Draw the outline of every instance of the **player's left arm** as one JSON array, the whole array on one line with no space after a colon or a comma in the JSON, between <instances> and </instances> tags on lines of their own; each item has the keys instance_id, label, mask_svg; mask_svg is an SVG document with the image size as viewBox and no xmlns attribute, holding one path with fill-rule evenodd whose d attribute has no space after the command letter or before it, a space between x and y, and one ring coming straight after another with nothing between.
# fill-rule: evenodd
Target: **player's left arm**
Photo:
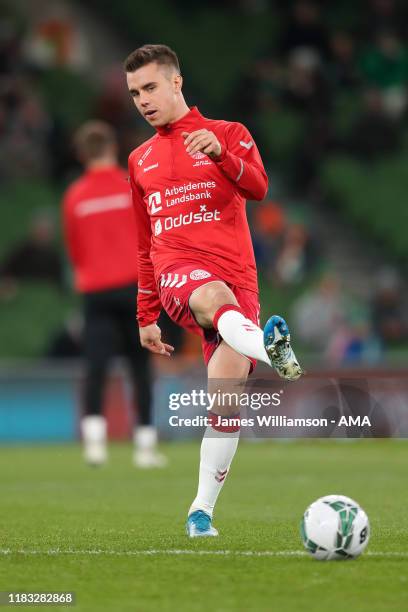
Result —
<instances>
[{"instance_id":1,"label":"player's left arm","mask_svg":"<svg viewBox=\"0 0 408 612\"><path fill-rule=\"evenodd\" d=\"M62 215L63 235L66 249L70 262L74 265L79 263L79 256L77 240L77 222L74 213L74 205L69 192L64 195L62 206Z\"/></svg>"},{"instance_id":2,"label":"player's left arm","mask_svg":"<svg viewBox=\"0 0 408 612\"><path fill-rule=\"evenodd\" d=\"M268 185L268 178L258 149L250 133L245 126L239 123L229 123L226 128L224 138L226 143L222 145L214 132L204 129L188 134L184 133L187 151L191 154L200 151L208 155L217 165L222 172L235 184L237 188L246 199L261 200L266 196Z\"/></svg>"}]
</instances>

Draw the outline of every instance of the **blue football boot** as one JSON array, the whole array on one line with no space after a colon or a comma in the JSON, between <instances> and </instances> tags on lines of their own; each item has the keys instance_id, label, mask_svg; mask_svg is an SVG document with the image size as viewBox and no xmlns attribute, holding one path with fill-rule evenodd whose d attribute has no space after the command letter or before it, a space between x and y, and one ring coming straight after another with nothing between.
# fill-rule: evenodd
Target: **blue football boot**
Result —
<instances>
[{"instance_id":1,"label":"blue football boot","mask_svg":"<svg viewBox=\"0 0 408 612\"><path fill-rule=\"evenodd\" d=\"M281 317L277 315L273 315L267 322L264 328L264 346L272 367L276 370L280 377L290 381L297 380L304 373L297 360L290 343L290 336L289 329L285 320Z\"/></svg>"},{"instance_id":2,"label":"blue football boot","mask_svg":"<svg viewBox=\"0 0 408 612\"><path fill-rule=\"evenodd\" d=\"M186 526L186 530L187 534L190 538L199 537L213 537L218 536L218 531L211 525L212 519L208 514L201 510L198 510L193 512L188 516Z\"/></svg>"}]
</instances>

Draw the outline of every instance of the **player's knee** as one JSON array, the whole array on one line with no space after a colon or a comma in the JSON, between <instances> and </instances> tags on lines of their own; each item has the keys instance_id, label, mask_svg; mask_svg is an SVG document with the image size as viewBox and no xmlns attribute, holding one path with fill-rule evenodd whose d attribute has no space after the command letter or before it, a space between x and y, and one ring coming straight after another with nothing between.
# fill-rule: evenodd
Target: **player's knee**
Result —
<instances>
[{"instance_id":1,"label":"player's knee","mask_svg":"<svg viewBox=\"0 0 408 612\"><path fill-rule=\"evenodd\" d=\"M228 287L223 283L218 283L210 288L209 286L208 301L208 310L211 317L212 318L220 307L226 304L231 304L238 305L238 303L235 296L229 287Z\"/></svg>"},{"instance_id":2,"label":"player's knee","mask_svg":"<svg viewBox=\"0 0 408 612\"><path fill-rule=\"evenodd\" d=\"M200 325L204 325L208 327L212 326L213 319L215 314L220 307L226 304L231 304L238 305L236 298L230 288L224 283L220 281L214 281L203 286L196 290L190 298L190 307Z\"/></svg>"}]
</instances>

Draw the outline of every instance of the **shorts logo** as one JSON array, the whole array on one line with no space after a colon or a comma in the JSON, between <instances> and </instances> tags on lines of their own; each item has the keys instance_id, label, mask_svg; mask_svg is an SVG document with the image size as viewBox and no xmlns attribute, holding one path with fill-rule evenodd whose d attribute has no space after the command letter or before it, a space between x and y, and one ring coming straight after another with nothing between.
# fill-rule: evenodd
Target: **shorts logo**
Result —
<instances>
[{"instance_id":1,"label":"shorts logo","mask_svg":"<svg viewBox=\"0 0 408 612\"><path fill-rule=\"evenodd\" d=\"M158 191L148 195L148 206L150 207L150 211L151 215L153 215L157 213L161 210L162 210L161 201L161 193Z\"/></svg>"},{"instance_id":2,"label":"shorts logo","mask_svg":"<svg viewBox=\"0 0 408 612\"><path fill-rule=\"evenodd\" d=\"M196 281L210 277L211 275L208 271L200 269L196 269L190 273L190 279Z\"/></svg>"}]
</instances>

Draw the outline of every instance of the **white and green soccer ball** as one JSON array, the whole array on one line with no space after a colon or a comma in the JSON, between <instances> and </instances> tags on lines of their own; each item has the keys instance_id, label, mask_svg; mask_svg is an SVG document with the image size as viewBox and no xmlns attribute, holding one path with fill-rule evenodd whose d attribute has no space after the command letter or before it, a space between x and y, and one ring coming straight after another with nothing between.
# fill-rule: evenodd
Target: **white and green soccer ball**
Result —
<instances>
[{"instance_id":1,"label":"white and green soccer ball","mask_svg":"<svg viewBox=\"0 0 408 612\"><path fill-rule=\"evenodd\" d=\"M365 549L369 541L370 531L369 521L367 515L357 502L347 497L340 495L330 495L321 498L310 505L305 512L301 524L301 536L305 547L312 556L319 560L331 560L352 559L358 557Z\"/></svg>"}]
</instances>

